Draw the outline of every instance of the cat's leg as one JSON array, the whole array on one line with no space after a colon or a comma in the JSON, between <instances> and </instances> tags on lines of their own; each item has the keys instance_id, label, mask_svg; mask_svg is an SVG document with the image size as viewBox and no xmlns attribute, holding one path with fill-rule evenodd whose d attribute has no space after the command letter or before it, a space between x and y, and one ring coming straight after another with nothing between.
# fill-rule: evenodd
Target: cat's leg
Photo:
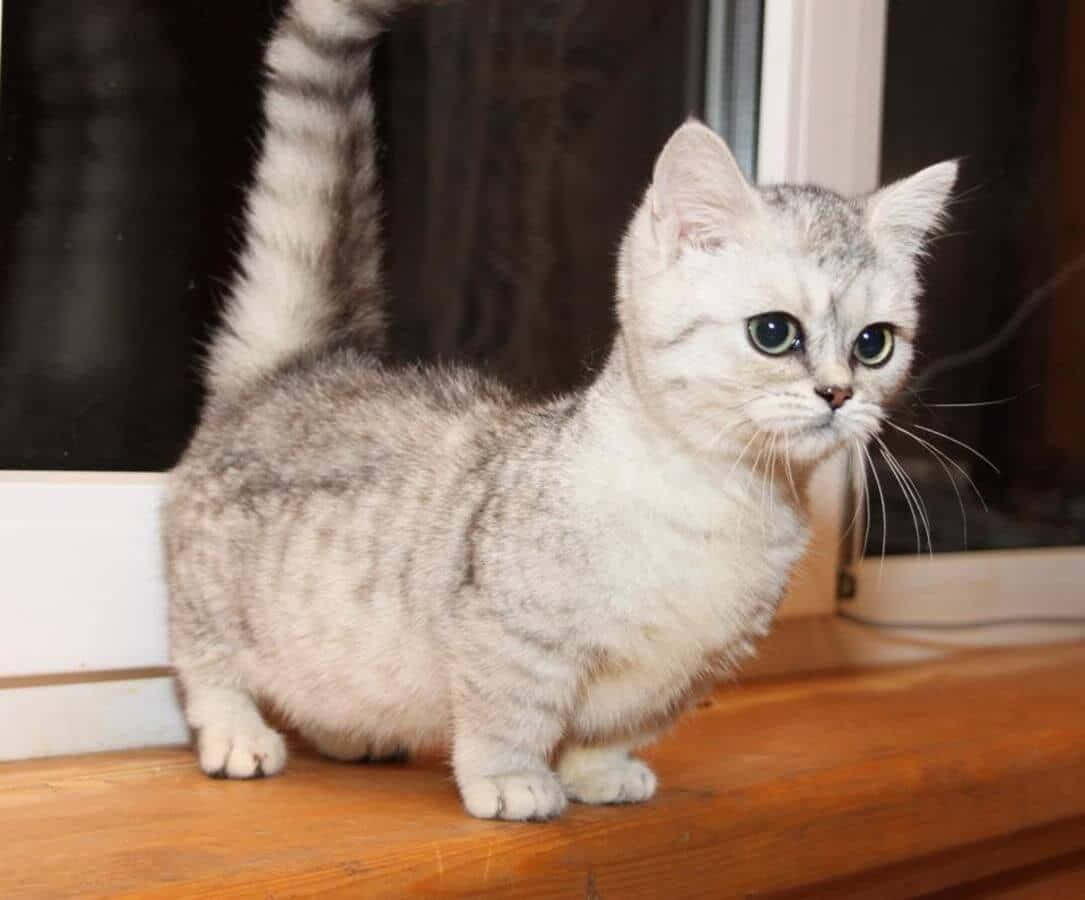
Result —
<instances>
[{"instance_id":1,"label":"cat's leg","mask_svg":"<svg viewBox=\"0 0 1085 900\"><path fill-rule=\"evenodd\" d=\"M550 767L549 758L564 730L564 710L571 698L571 685L533 682L521 672L500 674L481 679L461 675L455 689L455 717L453 745L453 764L456 781L466 810L476 817L515 820L545 820L559 815L566 806L566 798L560 782Z\"/></svg>"},{"instance_id":2,"label":"cat's leg","mask_svg":"<svg viewBox=\"0 0 1085 900\"><path fill-rule=\"evenodd\" d=\"M631 755L632 750L652 744L689 703L693 695L686 679L671 679L649 667L623 669L599 675L586 686L570 722L567 738L556 767L568 798L577 802L600 804L641 802L653 797L657 788L657 777L647 765Z\"/></svg>"},{"instance_id":3,"label":"cat's leg","mask_svg":"<svg viewBox=\"0 0 1085 900\"><path fill-rule=\"evenodd\" d=\"M566 798L560 782L548 766L547 751L558 738L552 733L561 729L553 723L541 723L532 731L541 732L535 739L522 732L515 736L501 733L514 727L512 717L490 717L485 719L470 717L459 723L453 750L453 763L456 781L465 807L475 817L527 821L543 821L559 815L566 807Z\"/></svg>"},{"instance_id":4,"label":"cat's leg","mask_svg":"<svg viewBox=\"0 0 1085 900\"><path fill-rule=\"evenodd\" d=\"M185 713L189 724L196 733L196 748L200 767L208 776L225 778L255 778L273 775L283 770L287 756L286 745L281 735L266 725L253 699L243 690L207 684L182 676L185 696Z\"/></svg>"},{"instance_id":5,"label":"cat's leg","mask_svg":"<svg viewBox=\"0 0 1085 900\"><path fill-rule=\"evenodd\" d=\"M637 803L652 798L657 788L657 778L648 766L630 755L631 743L623 743L610 746L570 746L563 751L557 764L557 773L567 797L572 801L593 804ZM636 745L648 742L639 740Z\"/></svg>"}]
</instances>

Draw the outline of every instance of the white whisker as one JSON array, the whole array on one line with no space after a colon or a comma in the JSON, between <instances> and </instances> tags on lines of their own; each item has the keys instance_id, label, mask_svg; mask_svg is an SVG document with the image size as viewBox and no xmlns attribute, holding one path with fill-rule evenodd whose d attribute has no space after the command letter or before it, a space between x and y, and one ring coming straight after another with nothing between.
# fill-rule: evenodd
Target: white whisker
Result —
<instances>
[{"instance_id":1,"label":"white whisker","mask_svg":"<svg viewBox=\"0 0 1085 900\"><path fill-rule=\"evenodd\" d=\"M797 506L801 506L802 502L795 483L790 457L790 431L784 431L785 439L784 457L787 476L791 491Z\"/></svg>"},{"instance_id":2,"label":"white whisker","mask_svg":"<svg viewBox=\"0 0 1085 900\"><path fill-rule=\"evenodd\" d=\"M763 433L759 430L755 429L753 434L744 446L728 474L727 479L729 481L741 463L746 453L755 440L757 440ZM730 429L726 426L721 433L721 437Z\"/></svg>"},{"instance_id":3,"label":"white whisker","mask_svg":"<svg viewBox=\"0 0 1085 900\"><path fill-rule=\"evenodd\" d=\"M864 472L861 459L857 459L856 441L849 446L849 465L851 469L852 481L851 487L854 494L855 506L852 516L842 535L841 542L846 539L858 520L861 507L860 485L865 485ZM869 519L867 525L869 533ZM863 546L865 550L865 539Z\"/></svg>"},{"instance_id":4,"label":"white whisker","mask_svg":"<svg viewBox=\"0 0 1085 900\"><path fill-rule=\"evenodd\" d=\"M887 523L886 507L884 497L884 492L878 475L872 459L869 452L866 447L860 444L860 447L865 457L875 481L879 496L883 517L881 548L881 553L879 567L879 584L881 579L884 566L885 553L886 549Z\"/></svg>"},{"instance_id":5,"label":"white whisker","mask_svg":"<svg viewBox=\"0 0 1085 900\"><path fill-rule=\"evenodd\" d=\"M762 485L759 493L758 512L758 516L760 520L763 534L767 534L767 519L765 513L765 502L766 490L768 483L769 473L771 469L771 458L772 448L776 439L775 433L765 443L765 468L762 474ZM760 453L758 457L758 463L760 460Z\"/></svg>"},{"instance_id":6,"label":"white whisker","mask_svg":"<svg viewBox=\"0 0 1085 900\"><path fill-rule=\"evenodd\" d=\"M917 554L922 553L919 525L915 512L912 499L909 493L901 479L899 474L886 455L884 448L882 448L881 453L882 457L885 461L890 472L898 484L906 501L907 506L913 523L917 545Z\"/></svg>"},{"instance_id":7,"label":"white whisker","mask_svg":"<svg viewBox=\"0 0 1085 900\"><path fill-rule=\"evenodd\" d=\"M918 401L925 407L930 408L970 408L994 406L1006 404L1020 398L1020 394L1011 397L988 401L965 402L951 403L928 403L922 400Z\"/></svg>"},{"instance_id":8,"label":"white whisker","mask_svg":"<svg viewBox=\"0 0 1085 900\"><path fill-rule=\"evenodd\" d=\"M930 532L930 519L925 503L914 480L898 457L893 453L881 438L876 436L875 439L881 447L889 462L896 467L905 483L910 489L927 536L929 550L933 552L931 545Z\"/></svg>"},{"instance_id":9,"label":"white whisker","mask_svg":"<svg viewBox=\"0 0 1085 900\"><path fill-rule=\"evenodd\" d=\"M892 452L881 438L875 437L883 456L894 475L906 497L911 511L914 502L913 520L918 516L919 521L917 525L917 553L922 553L922 543L918 530L918 524L922 524L927 540L929 553L933 556L929 516L924 502L914 481L898 458Z\"/></svg>"},{"instance_id":10,"label":"white whisker","mask_svg":"<svg viewBox=\"0 0 1085 900\"><path fill-rule=\"evenodd\" d=\"M924 431L941 437L955 444L972 453L994 470L997 474L1001 474L999 468L985 456L977 450L966 443L947 434L932 428L916 424L914 427Z\"/></svg>"},{"instance_id":11,"label":"white whisker","mask_svg":"<svg viewBox=\"0 0 1085 900\"><path fill-rule=\"evenodd\" d=\"M779 432L773 436L771 453L769 465L766 475L766 488L768 489L769 501L769 521L772 525L772 532L774 536L776 532L776 511L775 509L776 477L775 469L776 465L777 442L779 438Z\"/></svg>"},{"instance_id":12,"label":"white whisker","mask_svg":"<svg viewBox=\"0 0 1085 900\"><path fill-rule=\"evenodd\" d=\"M863 458L861 452L856 453L858 464L858 480L861 486L864 503L866 520L863 543L861 552L865 555L866 549L868 545L871 525L871 509L869 487ZM855 445L857 450L861 450L862 444L857 441Z\"/></svg>"},{"instance_id":13,"label":"white whisker","mask_svg":"<svg viewBox=\"0 0 1085 900\"><path fill-rule=\"evenodd\" d=\"M985 512L989 511L985 499L965 469L955 460L939 448L905 428L887 419L890 426L914 440L930 452L939 461L944 460L957 469L966 480L981 503ZM962 516L964 515L962 500ZM951 482L956 480L951 477ZM958 497L961 497L958 490Z\"/></svg>"}]
</instances>

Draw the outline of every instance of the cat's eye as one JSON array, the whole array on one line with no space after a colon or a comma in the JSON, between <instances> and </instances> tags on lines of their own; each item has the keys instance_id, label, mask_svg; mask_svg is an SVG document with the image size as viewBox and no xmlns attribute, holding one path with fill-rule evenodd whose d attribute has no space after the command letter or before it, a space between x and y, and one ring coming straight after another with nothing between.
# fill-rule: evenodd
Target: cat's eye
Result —
<instances>
[{"instance_id":1,"label":"cat's eye","mask_svg":"<svg viewBox=\"0 0 1085 900\"><path fill-rule=\"evenodd\" d=\"M862 330L856 339L853 349L854 356L862 364L869 367L877 367L886 363L892 354L894 347L894 337L892 327L884 323L870 324Z\"/></svg>"},{"instance_id":2,"label":"cat's eye","mask_svg":"<svg viewBox=\"0 0 1085 900\"><path fill-rule=\"evenodd\" d=\"M754 316L747 321L747 329L750 340L754 347L762 353L775 356L802 348L802 333L800 325L795 318L785 313L774 312Z\"/></svg>"}]
</instances>

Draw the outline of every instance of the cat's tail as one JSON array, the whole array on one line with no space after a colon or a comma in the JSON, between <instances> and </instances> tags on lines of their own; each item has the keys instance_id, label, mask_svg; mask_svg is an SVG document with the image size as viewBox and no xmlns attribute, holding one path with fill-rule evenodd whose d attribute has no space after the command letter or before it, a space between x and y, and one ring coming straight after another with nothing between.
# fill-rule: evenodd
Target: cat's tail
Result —
<instances>
[{"instance_id":1,"label":"cat's tail","mask_svg":"<svg viewBox=\"0 0 1085 900\"><path fill-rule=\"evenodd\" d=\"M374 109L369 80L372 50L389 17L405 0L292 0L266 51L265 131L255 177L247 198L244 245L235 282L227 300L223 324L212 339L207 364L208 386L214 394L232 393L308 350L335 342L350 342L365 349L380 350L384 341L385 313L381 271L380 199L376 166Z\"/></svg>"}]
</instances>

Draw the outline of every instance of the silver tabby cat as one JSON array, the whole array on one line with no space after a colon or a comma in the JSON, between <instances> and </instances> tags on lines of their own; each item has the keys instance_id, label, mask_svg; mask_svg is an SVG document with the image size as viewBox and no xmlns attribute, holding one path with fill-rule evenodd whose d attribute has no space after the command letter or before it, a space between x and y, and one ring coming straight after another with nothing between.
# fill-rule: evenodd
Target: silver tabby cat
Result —
<instances>
[{"instance_id":1,"label":"silver tabby cat","mask_svg":"<svg viewBox=\"0 0 1085 900\"><path fill-rule=\"evenodd\" d=\"M332 758L375 758L448 747L464 806L472 815L519 820L555 817L570 800L588 803L638 802L653 796L657 777L630 752L652 740L763 636L808 538L800 498L815 463L878 432L885 407L907 375L917 323L917 258L941 217L957 171L953 162L936 165L865 198L847 199L816 187L750 187L722 140L695 121L681 126L662 150L645 195L622 241L616 283L620 331L605 367L589 388L542 405L519 405L503 387L456 368L392 368L379 362L384 322L369 59L394 0L293 0L268 47L265 141L248 204L242 268L209 354L209 400L198 432L171 478L164 516L173 655L203 771L233 779L275 774L286 764L285 744L257 709L264 703Z\"/></svg>"}]
</instances>

